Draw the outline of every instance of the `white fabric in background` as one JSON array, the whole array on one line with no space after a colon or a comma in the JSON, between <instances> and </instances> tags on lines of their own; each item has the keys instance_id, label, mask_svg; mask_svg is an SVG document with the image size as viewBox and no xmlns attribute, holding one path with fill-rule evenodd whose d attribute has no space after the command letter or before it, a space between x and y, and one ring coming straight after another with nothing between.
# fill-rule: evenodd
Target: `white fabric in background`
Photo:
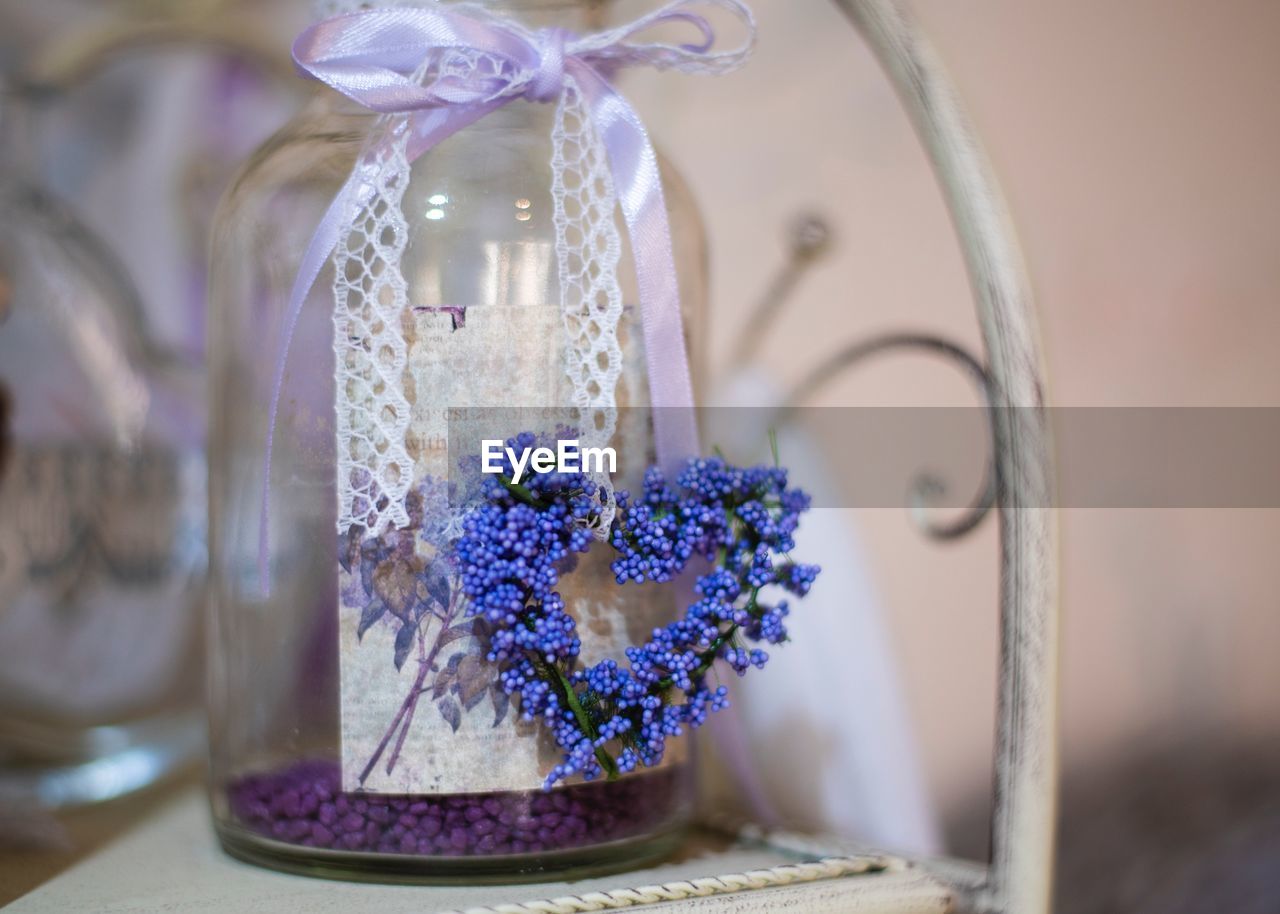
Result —
<instances>
[{"instance_id":1,"label":"white fabric in background","mask_svg":"<svg viewBox=\"0 0 1280 914\"><path fill-rule=\"evenodd\" d=\"M930 800L882 604L876 593L850 509L817 507L806 515L797 534L796 560L821 565L822 574L808 597L793 601L788 624L792 641L770 649L771 661L764 673L729 678L747 758L782 822L800 827L840 832L881 848L929 854L939 852L942 844L938 816ZM745 371L723 384L711 403L724 409L707 409L706 445L720 445L734 461L768 461L769 406L777 403L781 393L765 378ZM817 495L816 504L839 504L835 498L820 494L835 487L834 468L804 432L778 428L780 462L790 470L792 482Z\"/></svg>"}]
</instances>

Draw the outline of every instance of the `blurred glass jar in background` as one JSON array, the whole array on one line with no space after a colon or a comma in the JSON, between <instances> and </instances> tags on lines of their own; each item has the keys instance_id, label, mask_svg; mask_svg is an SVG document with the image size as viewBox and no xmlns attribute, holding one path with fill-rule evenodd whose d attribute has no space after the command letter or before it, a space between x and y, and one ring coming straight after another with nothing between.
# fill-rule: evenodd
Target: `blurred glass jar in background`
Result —
<instances>
[{"instance_id":1,"label":"blurred glass jar in background","mask_svg":"<svg viewBox=\"0 0 1280 914\"><path fill-rule=\"evenodd\" d=\"M306 17L307 0L117 0L106 7L92 0L62 0L40 10L41 24L36 10L15 11L0 0L0 20L30 34L19 58L23 80L40 90L43 99L31 140L41 185L73 204L78 217L99 235L129 272L140 297L153 341L203 360L209 231L217 201L235 170L258 145L296 111L303 94L288 55L287 38ZM0 56L7 40L0 35Z\"/></svg>"},{"instance_id":2,"label":"blurred glass jar in background","mask_svg":"<svg viewBox=\"0 0 1280 914\"><path fill-rule=\"evenodd\" d=\"M378 124L373 115L323 88L301 115L260 148L224 198L215 227L210 308L211 625L210 632L211 803L222 845L239 857L308 873L356 876L506 878L516 874L632 866L670 849L692 811L691 765L672 752L672 764L613 782L576 783L544 793L541 783L557 759L537 730L517 723L475 639L449 626L462 620L456 583L438 601L442 622L422 621L419 655L392 665L395 612L368 626L347 591L360 584L340 559L335 434L335 285L332 259L313 288L294 329L285 330L290 290L310 237ZM403 314L416 417L454 407L565 407L564 348L551 187L553 105L516 100L451 137L412 164L399 208L406 222L400 265L409 305ZM586 655L593 635L616 647L648 634L655 614L674 610L650 589L624 608L610 572L587 557L572 576L592 619L579 619ZM690 349L696 354L705 303L704 245L699 217L686 188L665 164L663 174ZM623 235L620 407L647 403L647 382L629 249ZM588 0L509 0L485 3L532 27L592 28L600 4ZM395 571L375 564L392 539L426 562L431 492L412 490L410 529L354 542L370 556L372 579ZM269 593L258 573L268 432L280 339L292 333L269 467ZM651 435L642 416L623 414L618 433L620 462L636 472L653 459ZM381 202L366 224L368 247L350 243L344 282L353 282L396 233L380 229Z\"/></svg>"},{"instance_id":3,"label":"blurred glass jar in background","mask_svg":"<svg viewBox=\"0 0 1280 914\"><path fill-rule=\"evenodd\" d=\"M242 158L291 113L301 97L284 41L290 18L305 20L305 1L181 0L159 4L126 0L105 10L74 2L22 7L0 3L0 57L18 74L33 117L11 96L5 120L0 275L12 323L0 315L0 378L6 398L3 428L13 456L0 484L0 706L0 803L12 796L53 807L103 799L148 785L171 768L200 759L206 742L199 707L203 660L198 604L206 558L204 335L208 234L217 198Z\"/></svg>"},{"instance_id":4,"label":"blurred glass jar in background","mask_svg":"<svg viewBox=\"0 0 1280 914\"><path fill-rule=\"evenodd\" d=\"M206 506L201 414L188 408L201 397L196 366L167 355L152 343L137 296L119 264L62 204L29 180L24 153L24 99L0 86L0 794L7 801L58 807L105 800L149 784L192 755L200 741L198 706L199 602L204 583Z\"/></svg>"}]
</instances>

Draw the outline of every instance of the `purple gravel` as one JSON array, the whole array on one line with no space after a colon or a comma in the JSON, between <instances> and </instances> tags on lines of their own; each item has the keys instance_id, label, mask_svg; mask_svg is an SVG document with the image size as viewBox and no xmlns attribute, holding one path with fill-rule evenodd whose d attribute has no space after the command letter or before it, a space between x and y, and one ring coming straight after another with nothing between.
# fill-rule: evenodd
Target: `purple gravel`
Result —
<instances>
[{"instance_id":1,"label":"purple gravel","mask_svg":"<svg viewBox=\"0 0 1280 914\"><path fill-rule=\"evenodd\" d=\"M366 852L428 856L474 856L539 853L582 847L641 835L666 825L679 811L681 787L677 771L669 769L609 782L574 785L547 793L542 791L447 795L400 795L342 792L338 765L313 759L277 771L246 776L227 787L231 811L242 826L265 837L310 847Z\"/></svg>"}]
</instances>

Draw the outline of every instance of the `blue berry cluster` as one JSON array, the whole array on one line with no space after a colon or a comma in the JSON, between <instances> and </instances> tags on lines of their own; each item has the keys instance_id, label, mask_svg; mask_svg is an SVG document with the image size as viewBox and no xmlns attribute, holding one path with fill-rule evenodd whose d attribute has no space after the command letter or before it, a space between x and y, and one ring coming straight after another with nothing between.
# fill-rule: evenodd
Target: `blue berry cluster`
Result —
<instances>
[{"instance_id":1,"label":"blue berry cluster","mask_svg":"<svg viewBox=\"0 0 1280 914\"><path fill-rule=\"evenodd\" d=\"M602 513L604 495L590 478L580 473L534 473L522 485L512 485L510 473L485 480L485 500L467 514L456 554L472 614L482 620L504 691L519 698L522 716L548 725L564 755L545 781L547 787L579 774L588 781L660 763L668 739L703 724L710 714L728 706L727 688L707 682L718 659L738 674L767 665L768 653L755 645L785 642L788 602L769 598L774 589L802 597L809 591L820 569L790 561L794 532L810 501L802 491L788 487L786 470L776 467L737 468L715 457L691 460L672 485L657 468L650 468L636 497L619 491L608 540L617 554L610 566L619 584L672 581L696 559L710 566L696 581L697 598L682 617L655 631L645 644L626 649L627 668L610 659L584 669L577 661L581 643L556 587L577 553L586 553ZM518 450L535 446L535 436L525 432L506 444Z\"/></svg>"}]
</instances>

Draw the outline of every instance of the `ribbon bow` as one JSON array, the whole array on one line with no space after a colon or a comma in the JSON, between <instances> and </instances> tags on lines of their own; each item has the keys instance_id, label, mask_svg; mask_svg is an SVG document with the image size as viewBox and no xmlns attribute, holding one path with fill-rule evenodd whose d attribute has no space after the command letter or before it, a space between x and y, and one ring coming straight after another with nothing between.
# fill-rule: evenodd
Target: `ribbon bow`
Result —
<instances>
[{"instance_id":1,"label":"ribbon bow","mask_svg":"<svg viewBox=\"0 0 1280 914\"><path fill-rule=\"evenodd\" d=\"M406 157L411 162L445 139L511 101L555 102L571 77L582 96L596 135L605 151L634 256L658 458L668 468L698 451L692 391L669 228L656 155L639 115L608 81L616 70L630 65L713 75L738 67L749 55L754 38L754 18L741 0L676 0L625 26L582 37L562 29L531 30L476 6L379 8L337 16L309 27L296 40L292 52L298 68L369 110L404 119ZM275 375L266 445L259 541L259 580L267 587L270 469L275 427L288 352L302 305L340 239L345 225L369 202L375 190L359 165L328 208L305 252L290 295ZM700 7L727 10L744 26L748 36L740 47L715 52L715 34L706 18L692 10ZM700 41L679 45L635 42L636 35L670 22L691 25L699 31ZM431 65L448 53L481 55L492 64L460 73ZM377 149L365 156L376 161Z\"/></svg>"}]
</instances>

